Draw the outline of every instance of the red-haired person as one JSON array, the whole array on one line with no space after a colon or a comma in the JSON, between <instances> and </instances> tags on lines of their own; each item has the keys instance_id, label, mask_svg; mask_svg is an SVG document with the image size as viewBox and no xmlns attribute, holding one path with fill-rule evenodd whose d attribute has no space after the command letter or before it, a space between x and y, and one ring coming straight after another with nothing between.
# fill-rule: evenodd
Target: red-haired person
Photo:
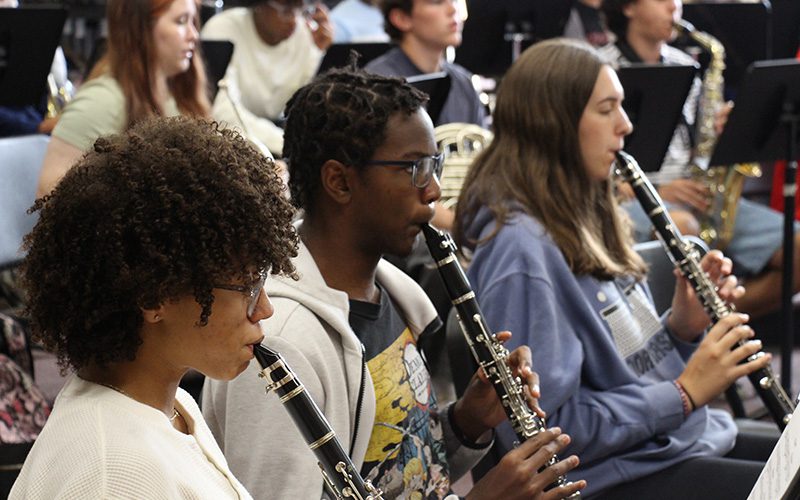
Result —
<instances>
[{"instance_id":1,"label":"red-haired person","mask_svg":"<svg viewBox=\"0 0 800 500\"><path fill-rule=\"evenodd\" d=\"M80 88L73 101L66 107L55 128L42 166L37 195L46 195L99 136L124 131L137 122L149 117L183 115L206 117L210 114L210 105L207 93L205 72L201 58L194 57L199 41L199 19L196 0L109 0L107 4L108 48L89 80Z\"/></svg>"}]
</instances>

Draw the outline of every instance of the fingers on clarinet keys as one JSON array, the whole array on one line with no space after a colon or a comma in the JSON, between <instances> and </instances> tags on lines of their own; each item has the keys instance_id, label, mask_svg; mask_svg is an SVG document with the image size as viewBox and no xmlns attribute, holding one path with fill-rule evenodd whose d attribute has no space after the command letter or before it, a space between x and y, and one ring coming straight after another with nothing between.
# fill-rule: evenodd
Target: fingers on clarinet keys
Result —
<instances>
[{"instance_id":1,"label":"fingers on clarinet keys","mask_svg":"<svg viewBox=\"0 0 800 500\"><path fill-rule=\"evenodd\" d=\"M541 432L507 453L494 468L489 471L475 486L467 497L468 500L477 500L502 498L511 500L537 498L544 500L553 500L571 497L586 485L586 481L577 481L551 488L558 478L579 464L577 457L571 456L543 469L563 447L571 440L556 427Z\"/></svg>"},{"instance_id":2,"label":"fingers on clarinet keys","mask_svg":"<svg viewBox=\"0 0 800 500\"><path fill-rule=\"evenodd\" d=\"M585 481L577 481L570 484L566 483L555 488L550 488L579 464L578 457L573 455L556 462L554 458L560 451L570 443L570 438L567 434L563 434L560 428L555 427L542 432L522 443L516 448L510 452L501 460L500 467L505 468L508 474L518 474L519 487L521 491L528 495L534 495L548 488L548 497L557 498L565 498L585 487Z\"/></svg>"}]
</instances>

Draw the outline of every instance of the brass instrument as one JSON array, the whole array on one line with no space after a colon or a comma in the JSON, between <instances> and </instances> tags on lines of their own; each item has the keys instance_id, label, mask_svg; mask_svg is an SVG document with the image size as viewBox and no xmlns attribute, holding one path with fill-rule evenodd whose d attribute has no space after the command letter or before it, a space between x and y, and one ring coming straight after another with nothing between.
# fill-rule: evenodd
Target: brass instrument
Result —
<instances>
[{"instance_id":1,"label":"brass instrument","mask_svg":"<svg viewBox=\"0 0 800 500\"><path fill-rule=\"evenodd\" d=\"M441 194L440 203L447 208L454 208L468 171L476 155L486 147L494 136L491 132L477 125L465 123L450 123L436 127L434 131L435 139L440 152L444 154L444 166L441 181Z\"/></svg>"},{"instance_id":2,"label":"brass instrument","mask_svg":"<svg viewBox=\"0 0 800 500\"><path fill-rule=\"evenodd\" d=\"M760 177L762 173L759 163L738 164L730 166L708 166L717 138L714 124L717 112L724 104L724 85L723 72L725 68L725 48L717 39L707 33L696 30L692 24L684 20L675 23L676 30L687 35L704 50L710 54L710 62L703 78L702 95L698 108L696 145L693 154L692 177L704 183L709 189L711 198L708 209L699 215L700 231L699 236L711 247L724 249L732 238L738 202L741 196L744 182L747 177Z\"/></svg>"},{"instance_id":3,"label":"brass instrument","mask_svg":"<svg viewBox=\"0 0 800 500\"><path fill-rule=\"evenodd\" d=\"M53 118L57 117L72 98L74 92L71 84L68 80L66 85L59 87L52 73L47 76L47 84L48 92L45 118Z\"/></svg>"}]
</instances>

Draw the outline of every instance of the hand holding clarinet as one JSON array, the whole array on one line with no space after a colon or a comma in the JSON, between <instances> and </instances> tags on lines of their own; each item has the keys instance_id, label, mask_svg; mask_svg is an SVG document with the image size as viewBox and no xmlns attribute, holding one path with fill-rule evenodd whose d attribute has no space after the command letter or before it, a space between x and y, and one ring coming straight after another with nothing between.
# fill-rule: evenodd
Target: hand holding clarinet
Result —
<instances>
[{"instance_id":1,"label":"hand holding clarinet","mask_svg":"<svg viewBox=\"0 0 800 500\"><path fill-rule=\"evenodd\" d=\"M555 455L569 443L569 437L556 428L546 429L544 422L544 413L538 406L538 375L532 371L531 351L525 345L510 353L503 345L512 335L508 332L492 333L486 324L474 294L455 256L455 245L450 237L425 223L422 228L427 244L458 314L460 325L479 368L469 384L463 397L456 403L453 415L457 427L472 439L508 418L521 444L506 454L492 470L477 483L467 498L471 500L495 498L555 500L561 498L580 499L579 490L585 487L586 481L567 482L564 475L579 464L576 455L559 461Z\"/></svg>"},{"instance_id":2,"label":"hand holding clarinet","mask_svg":"<svg viewBox=\"0 0 800 500\"><path fill-rule=\"evenodd\" d=\"M730 273L732 268L731 261L717 251L711 251L701 258L696 248L681 235L655 189L647 179L634 159L626 153L618 152L616 164L616 172L632 186L635 196L651 220L658 236L676 268L677 281L672 313L666 324L673 334L686 341L693 341L709 324L713 325L692 356L676 382L685 404L684 410L687 414L710 401L741 376L747 375L781 431L785 428L795 408L794 404L772 372L770 365L771 355L761 352L761 342L753 339L754 333L746 323L749 316L736 312L730 301L741 296L744 290Z\"/></svg>"}]
</instances>

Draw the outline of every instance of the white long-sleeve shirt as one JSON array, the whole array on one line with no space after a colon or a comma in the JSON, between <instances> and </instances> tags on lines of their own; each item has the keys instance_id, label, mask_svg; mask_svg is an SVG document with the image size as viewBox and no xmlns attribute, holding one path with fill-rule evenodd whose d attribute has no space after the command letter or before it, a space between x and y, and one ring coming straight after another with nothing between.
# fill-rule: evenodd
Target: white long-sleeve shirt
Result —
<instances>
[{"instance_id":1,"label":"white long-sleeve shirt","mask_svg":"<svg viewBox=\"0 0 800 500\"><path fill-rule=\"evenodd\" d=\"M174 428L166 415L156 409L136 401L110 388L85 381L73 375L67 382L55 402L53 411L28 456L10 495L10 499L42 500L99 498L196 499L251 499L250 495L229 470L227 463L192 397L180 388L177 393L176 407L188 424L191 434L184 434Z\"/></svg>"},{"instance_id":2,"label":"white long-sleeve shirt","mask_svg":"<svg viewBox=\"0 0 800 500\"><path fill-rule=\"evenodd\" d=\"M308 27L300 20L291 36L274 46L266 44L257 33L251 8L231 8L212 17L203 27L201 38L211 40L228 40L234 44L234 51L225 76L233 100L239 103L240 113L248 132L265 144L275 154L283 150L283 130L271 122L280 117L287 102L294 92L311 80L316 73L323 53L315 44ZM229 100L221 90L215 99L212 115L240 128L241 124Z\"/></svg>"}]
</instances>

